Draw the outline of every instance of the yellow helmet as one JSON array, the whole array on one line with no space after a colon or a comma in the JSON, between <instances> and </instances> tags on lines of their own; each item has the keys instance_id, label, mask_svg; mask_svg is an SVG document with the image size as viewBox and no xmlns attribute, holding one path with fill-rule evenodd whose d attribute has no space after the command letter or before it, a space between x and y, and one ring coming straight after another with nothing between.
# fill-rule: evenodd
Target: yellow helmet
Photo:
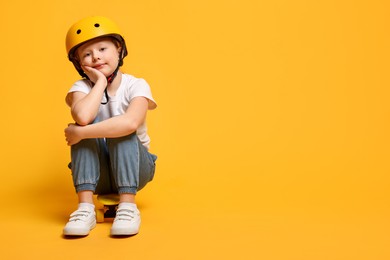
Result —
<instances>
[{"instance_id":1,"label":"yellow helmet","mask_svg":"<svg viewBox=\"0 0 390 260\"><path fill-rule=\"evenodd\" d=\"M76 49L82 44L88 41L99 37L106 36L112 37L119 41L122 48L122 52L120 58L119 66L123 65L123 58L127 55L127 51L126 46L124 39L121 34L119 29L115 23L109 19L105 17L99 16L91 16L93 17L88 17L81 20L72 25L68 31L66 37L66 49L69 59L74 65L80 74L81 76L85 76L75 56Z\"/></svg>"}]
</instances>

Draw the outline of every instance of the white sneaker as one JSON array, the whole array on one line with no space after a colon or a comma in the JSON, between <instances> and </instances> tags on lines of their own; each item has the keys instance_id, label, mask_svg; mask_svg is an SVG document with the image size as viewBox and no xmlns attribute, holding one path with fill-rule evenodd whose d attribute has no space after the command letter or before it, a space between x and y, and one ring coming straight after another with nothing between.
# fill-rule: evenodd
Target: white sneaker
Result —
<instances>
[{"instance_id":1,"label":"white sneaker","mask_svg":"<svg viewBox=\"0 0 390 260\"><path fill-rule=\"evenodd\" d=\"M141 220L140 217L140 213L137 207L128 206L126 205L124 206L120 204L116 212L116 216L114 220L113 224L111 228L111 235L115 236L120 235L124 235L126 236L138 234L140 225Z\"/></svg>"},{"instance_id":2,"label":"white sneaker","mask_svg":"<svg viewBox=\"0 0 390 260\"><path fill-rule=\"evenodd\" d=\"M96 225L96 220L95 211L92 209L88 207L80 207L80 208L73 212L70 216L69 222L66 224L63 230L63 234L65 235L74 236L84 236L88 235L90 230L94 228Z\"/></svg>"}]
</instances>

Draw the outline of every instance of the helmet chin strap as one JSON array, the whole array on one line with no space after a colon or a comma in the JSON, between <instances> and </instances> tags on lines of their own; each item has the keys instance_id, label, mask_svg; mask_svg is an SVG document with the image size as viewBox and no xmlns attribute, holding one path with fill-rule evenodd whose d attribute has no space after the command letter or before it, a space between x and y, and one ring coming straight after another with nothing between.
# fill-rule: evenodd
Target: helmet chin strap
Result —
<instances>
[{"instance_id":1,"label":"helmet chin strap","mask_svg":"<svg viewBox=\"0 0 390 260\"><path fill-rule=\"evenodd\" d=\"M120 66L118 65L114 72L109 76L107 78L107 85L104 92L106 100L105 102L101 102L102 105L106 105L109 101L109 98L107 90L108 85L111 84L116 77Z\"/></svg>"}]
</instances>

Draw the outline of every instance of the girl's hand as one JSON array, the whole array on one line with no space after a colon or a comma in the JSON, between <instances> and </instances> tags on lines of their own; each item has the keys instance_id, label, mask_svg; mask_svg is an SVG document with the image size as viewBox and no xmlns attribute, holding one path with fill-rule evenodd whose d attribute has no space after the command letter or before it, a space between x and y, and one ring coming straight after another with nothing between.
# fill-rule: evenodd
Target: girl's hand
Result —
<instances>
[{"instance_id":1,"label":"girl's hand","mask_svg":"<svg viewBox=\"0 0 390 260\"><path fill-rule=\"evenodd\" d=\"M103 81L104 85L107 85L107 80L104 74L98 70L93 68L89 66L85 66L83 65L81 66L83 70L90 80L95 84L99 80Z\"/></svg>"},{"instance_id":2,"label":"girl's hand","mask_svg":"<svg viewBox=\"0 0 390 260\"><path fill-rule=\"evenodd\" d=\"M82 140L83 139L80 133L82 126L79 126L75 124L68 124L68 127L64 130L67 143L69 146L76 144Z\"/></svg>"}]
</instances>

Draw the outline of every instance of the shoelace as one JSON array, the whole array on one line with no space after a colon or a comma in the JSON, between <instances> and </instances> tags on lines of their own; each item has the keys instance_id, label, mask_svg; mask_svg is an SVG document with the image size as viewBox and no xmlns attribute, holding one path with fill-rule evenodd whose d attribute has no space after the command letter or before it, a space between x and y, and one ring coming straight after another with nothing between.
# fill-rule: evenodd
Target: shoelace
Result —
<instances>
[{"instance_id":1,"label":"shoelace","mask_svg":"<svg viewBox=\"0 0 390 260\"><path fill-rule=\"evenodd\" d=\"M118 209L116 213L115 221L122 220L127 221L131 221L135 216L135 210L125 209L121 208L123 209Z\"/></svg>"},{"instance_id":2,"label":"shoelace","mask_svg":"<svg viewBox=\"0 0 390 260\"><path fill-rule=\"evenodd\" d=\"M70 215L70 220L68 221L85 221L87 220L91 213L90 211L83 209L78 209Z\"/></svg>"}]
</instances>

